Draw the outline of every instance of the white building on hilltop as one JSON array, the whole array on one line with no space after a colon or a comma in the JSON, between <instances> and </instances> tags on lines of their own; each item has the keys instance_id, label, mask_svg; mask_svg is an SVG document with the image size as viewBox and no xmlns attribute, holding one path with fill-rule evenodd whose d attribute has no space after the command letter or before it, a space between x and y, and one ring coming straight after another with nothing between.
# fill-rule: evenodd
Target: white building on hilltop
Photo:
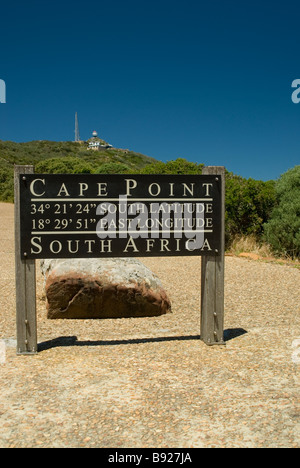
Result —
<instances>
[{"instance_id":1,"label":"white building on hilltop","mask_svg":"<svg viewBox=\"0 0 300 468\"><path fill-rule=\"evenodd\" d=\"M113 146L109 144L99 138L98 139L98 135L97 131L93 131L92 136L88 141L88 150L98 150L110 148Z\"/></svg>"}]
</instances>

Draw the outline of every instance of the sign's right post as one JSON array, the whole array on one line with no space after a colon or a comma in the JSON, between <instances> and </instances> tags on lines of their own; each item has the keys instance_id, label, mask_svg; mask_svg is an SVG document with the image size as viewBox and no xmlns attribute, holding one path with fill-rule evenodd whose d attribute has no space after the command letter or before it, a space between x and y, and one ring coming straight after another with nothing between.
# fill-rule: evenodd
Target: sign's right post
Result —
<instances>
[{"instance_id":1,"label":"sign's right post","mask_svg":"<svg viewBox=\"0 0 300 468\"><path fill-rule=\"evenodd\" d=\"M208 345L224 345L224 287L225 253L225 167L221 166L208 166L203 168L202 173L206 175L214 175L222 180L221 187L221 243L219 255L209 256L202 256L201 261L201 340Z\"/></svg>"}]
</instances>

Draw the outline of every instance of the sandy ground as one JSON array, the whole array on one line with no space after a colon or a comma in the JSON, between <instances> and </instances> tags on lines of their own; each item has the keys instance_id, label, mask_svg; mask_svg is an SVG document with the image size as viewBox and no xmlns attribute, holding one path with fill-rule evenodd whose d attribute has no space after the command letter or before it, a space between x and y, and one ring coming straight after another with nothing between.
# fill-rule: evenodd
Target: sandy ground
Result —
<instances>
[{"instance_id":1,"label":"sandy ground","mask_svg":"<svg viewBox=\"0 0 300 468\"><path fill-rule=\"evenodd\" d=\"M0 296L0 447L94 447L119 448L276 447L300 448L299 377L300 355L300 270L289 266L250 260L246 258L226 257L225 339L226 346L209 347L199 340L200 330L200 258L141 259L161 278L172 300L173 314L157 318L106 320L67 320L47 321L42 277L38 274L37 280L38 329L39 353L35 356L16 356L13 205L0 204L0 264L1 269Z\"/></svg>"}]
</instances>

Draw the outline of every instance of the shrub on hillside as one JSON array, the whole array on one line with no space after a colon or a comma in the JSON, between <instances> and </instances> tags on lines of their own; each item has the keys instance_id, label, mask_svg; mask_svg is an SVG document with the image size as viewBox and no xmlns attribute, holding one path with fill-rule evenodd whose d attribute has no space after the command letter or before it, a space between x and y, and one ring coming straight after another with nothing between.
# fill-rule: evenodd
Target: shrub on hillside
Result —
<instances>
[{"instance_id":1,"label":"shrub on hillside","mask_svg":"<svg viewBox=\"0 0 300 468\"><path fill-rule=\"evenodd\" d=\"M126 165L121 163L110 162L103 164L96 169L95 173L100 174L126 174L130 172L130 168Z\"/></svg>"},{"instance_id":2,"label":"shrub on hillside","mask_svg":"<svg viewBox=\"0 0 300 468\"><path fill-rule=\"evenodd\" d=\"M158 162L154 163L147 166L141 170L141 174L202 174L202 169L204 165L191 162L187 161L188 160L181 158L175 159L177 160L166 162L168 163Z\"/></svg>"},{"instance_id":3,"label":"shrub on hillside","mask_svg":"<svg viewBox=\"0 0 300 468\"><path fill-rule=\"evenodd\" d=\"M0 168L0 201L11 202L13 201L14 197L14 189L13 170L10 168Z\"/></svg>"},{"instance_id":4,"label":"shrub on hillside","mask_svg":"<svg viewBox=\"0 0 300 468\"><path fill-rule=\"evenodd\" d=\"M275 253L282 254L292 257L300 257L300 164L283 174L277 182L275 186L277 202L268 222L264 226L264 238L271 246Z\"/></svg>"},{"instance_id":5,"label":"shrub on hillside","mask_svg":"<svg viewBox=\"0 0 300 468\"><path fill-rule=\"evenodd\" d=\"M68 174L93 173L93 166L87 162L81 160L81 159L74 157L70 156L63 158L53 158L38 162L35 167L35 172L38 173L61 174Z\"/></svg>"},{"instance_id":6,"label":"shrub on hillside","mask_svg":"<svg viewBox=\"0 0 300 468\"><path fill-rule=\"evenodd\" d=\"M265 182L252 179L245 179L230 173L226 173L226 245L229 246L233 238L237 235L254 235L258 238L262 235L263 229L263 225L269 218L276 200L274 181Z\"/></svg>"}]
</instances>

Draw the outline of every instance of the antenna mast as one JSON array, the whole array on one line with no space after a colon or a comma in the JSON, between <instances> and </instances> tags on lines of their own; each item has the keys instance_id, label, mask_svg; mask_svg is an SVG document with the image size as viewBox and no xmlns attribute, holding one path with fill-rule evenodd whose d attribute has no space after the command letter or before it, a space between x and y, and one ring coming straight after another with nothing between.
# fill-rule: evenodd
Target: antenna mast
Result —
<instances>
[{"instance_id":1,"label":"antenna mast","mask_svg":"<svg viewBox=\"0 0 300 468\"><path fill-rule=\"evenodd\" d=\"M78 119L78 115L76 111L75 116L75 142L79 142L80 141L79 128Z\"/></svg>"}]
</instances>

